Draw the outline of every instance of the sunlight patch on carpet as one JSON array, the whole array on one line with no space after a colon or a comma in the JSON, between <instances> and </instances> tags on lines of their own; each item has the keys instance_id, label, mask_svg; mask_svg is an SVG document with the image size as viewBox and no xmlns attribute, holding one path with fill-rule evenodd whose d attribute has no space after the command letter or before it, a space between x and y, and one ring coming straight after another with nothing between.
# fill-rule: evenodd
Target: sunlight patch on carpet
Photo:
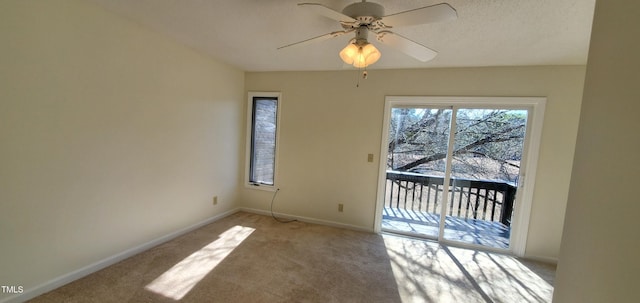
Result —
<instances>
[{"instance_id":1,"label":"sunlight patch on carpet","mask_svg":"<svg viewBox=\"0 0 640 303\"><path fill-rule=\"evenodd\" d=\"M240 226L235 226L220 234L218 239L190 255L172 267L145 287L148 290L166 297L177 300L181 299L199 282L251 234L256 229Z\"/></svg>"},{"instance_id":2,"label":"sunlight patch on carpet","mask_svg":"<svg viewBox=\"0 0 640 303\"><path fill-rule=\"evenodd\" d=\"M435 242L384 235L384 242L402 302L551 302L553 291L553 285L516 258L512 256L463 248L459 248L442 245Z\"/></svg>"},{"instance_id":3,"label":"sunlight patch on carpet","mask_svg":"<svg viewBox=\"0 0 640 303\"><path fill-rule=\"evenodd\" d=\"M499 299L505 302L551 302L554 287L542 277L537 274L516 258L512 256L491 253L458 248L450 248L451 253L471 276L475 277L478 285L492 298Z\"/></svg>"}]
</instances>

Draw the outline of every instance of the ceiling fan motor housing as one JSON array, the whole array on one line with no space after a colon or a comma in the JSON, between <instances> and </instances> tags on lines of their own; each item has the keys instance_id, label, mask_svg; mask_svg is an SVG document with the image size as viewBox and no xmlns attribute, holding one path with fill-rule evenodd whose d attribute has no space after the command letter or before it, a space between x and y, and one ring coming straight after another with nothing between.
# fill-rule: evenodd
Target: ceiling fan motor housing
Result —
<instances>
[{"instance_id":1,"label":"ceiling fan motor housing","mask_svg":"<svg viewBox=\"0 0 640 303\"><path fill-rule=\"evenodd\" d=\"M374 20L381 19L384 15L384 7L379 4L371 2L358 2L349 5L343 9L342 13L353 18L362 22L365 20L360 20L360 17L368 17Z\"/></svg>"}]
</instances>

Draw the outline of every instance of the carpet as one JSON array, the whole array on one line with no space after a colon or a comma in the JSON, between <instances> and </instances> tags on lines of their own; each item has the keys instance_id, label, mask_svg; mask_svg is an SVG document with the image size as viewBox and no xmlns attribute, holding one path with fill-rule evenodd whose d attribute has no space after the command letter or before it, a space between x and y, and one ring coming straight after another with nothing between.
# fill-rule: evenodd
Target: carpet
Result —
<instances>
[{"instance_id":1,"label":"carpet","mask_svg":"<svg viewBox=\"0 0 640 303\"><path fill-rule=\"evenodd\" d=\"M29 302L551 302L555 266L518 259L511 256L446 246L434 242L392 235L368 233L300 222L278 223L270 217L243 212L239 212L35 298Z\"/></svg>"}]
</instances>

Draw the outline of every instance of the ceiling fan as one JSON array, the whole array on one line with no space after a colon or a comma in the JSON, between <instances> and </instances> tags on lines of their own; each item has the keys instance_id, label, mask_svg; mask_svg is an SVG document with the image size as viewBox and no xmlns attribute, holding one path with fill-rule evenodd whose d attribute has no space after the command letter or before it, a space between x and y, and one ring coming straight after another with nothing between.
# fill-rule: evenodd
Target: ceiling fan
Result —
<instances>
[{"instance_id":1,"label":"ceiling fan","mask_svg":"<svg viewBox=\"0 0 640 303\"><path fill-rule=\"evenodd\" d=\"M300 3L299 6L331 19L338 21L342 25L343 31L337 31L279 47L278 49L309 44L355 32L355 38L351 39L349 43L339 54L343 61L358 68L363 68L376 62L382 56L375 46L368 42L368 36L370 32L375 34L376 40L401 51L423 62L429 61L436 56L437 52L421 44L388 30L398 27L453 20L457 19L457 11L447 3L438 4L414 9L390 15L385 15L383 5L363 0L349 5L339 12L317 3Z\"/></svg>"}]
</instances>

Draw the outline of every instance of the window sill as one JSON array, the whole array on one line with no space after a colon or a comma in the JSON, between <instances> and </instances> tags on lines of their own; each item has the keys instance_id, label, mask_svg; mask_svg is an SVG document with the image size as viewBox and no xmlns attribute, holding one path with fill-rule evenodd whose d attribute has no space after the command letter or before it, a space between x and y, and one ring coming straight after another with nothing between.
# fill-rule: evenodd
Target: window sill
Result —
<instances>
[{"instance_id":1,"label":"window sill","mask_svg":"<svg viewBox=\"0 0 640 303\"><path fill-rule=\"evenodd\" d=\"M256 190L260 190L264 191L275 192L277 189L278 188L274 185L255 184L249 183L245 183L245 188Z\"/></svg>"}]
</instances>

